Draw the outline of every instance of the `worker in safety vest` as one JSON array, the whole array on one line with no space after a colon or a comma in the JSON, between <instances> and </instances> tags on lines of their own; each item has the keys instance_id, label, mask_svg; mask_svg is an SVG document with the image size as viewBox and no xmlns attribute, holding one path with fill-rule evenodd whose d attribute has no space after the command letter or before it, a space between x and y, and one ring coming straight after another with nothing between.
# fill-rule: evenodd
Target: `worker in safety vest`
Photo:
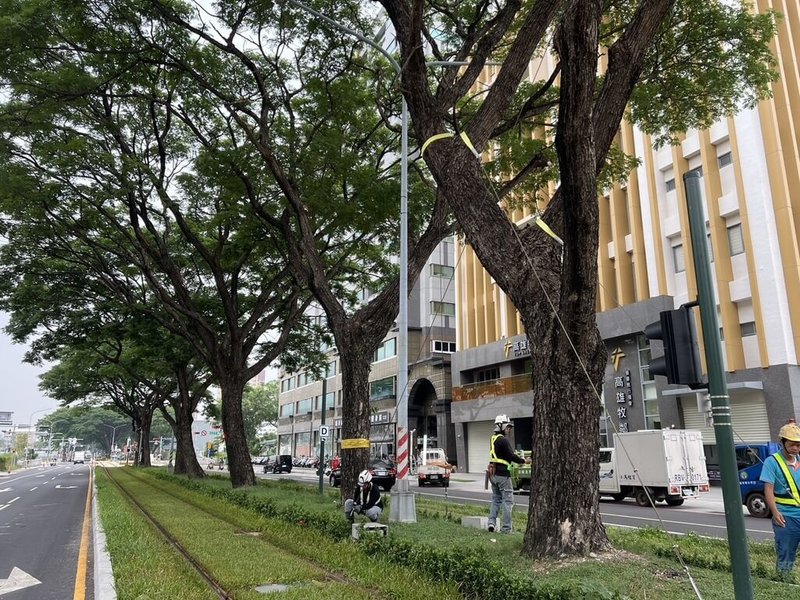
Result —
<instances>
[{"instance_id":1,"label":"worker in safety vest","mask_svg":"<svg viewBox=\"0 0 800 600\"><path fill-rule=\"evenodd\" d=\"M772 514L772 521L777 559L776 570L780 580L794 582L793 570L800 541L800 462L797 457L800 452L800 427L792 419L779 430L781 451L767 458L764 463L760 480L765 483L765 497Z\"/></svg>"},{"instance_id":2,"label":"worker in safety vest","mask_svg":"<svg viewBox=\"0 0 800 600\"><path fill-rule=\"evenodd\" d=\"M501 506L503 507L503 523L499 533L510 533L512 529L513 487L508 466L513 462L523 464L527 461L515 454L506 435L514 425L505 414L496 416L494 430L490 442L490 451L489 478L492 490L492 500L488 522L488 531L495 532L497 516Z\"/></svg>"}]
</instances>

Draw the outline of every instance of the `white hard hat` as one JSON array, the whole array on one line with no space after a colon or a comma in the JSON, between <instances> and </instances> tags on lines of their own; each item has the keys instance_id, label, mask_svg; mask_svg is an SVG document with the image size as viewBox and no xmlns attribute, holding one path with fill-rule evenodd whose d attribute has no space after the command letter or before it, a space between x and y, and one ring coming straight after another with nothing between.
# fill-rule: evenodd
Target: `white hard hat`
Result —
<instances>
[{"instance_id":1,"label":"white hard hat","mask_svg":"<svg viewBox=\"0 0 800 600\"><path fill-rule=\"evenodd\" d=\"M368 470L364 470L359 474L358 481L358 485L363 485L371 482L372 478L372 473Z\"/></svg>"},{"instance_id":2,"label":"white hard hat","mask_svg":"<svg viewBox=\"0 0 800 600\"><path fill-rule=\"evenodd\" d=\"M508 418L505 414L501 414L496 417L494 421L495 425L500 425L504 426L506 424L510 422Z\"/></svg>"}]
</instances>

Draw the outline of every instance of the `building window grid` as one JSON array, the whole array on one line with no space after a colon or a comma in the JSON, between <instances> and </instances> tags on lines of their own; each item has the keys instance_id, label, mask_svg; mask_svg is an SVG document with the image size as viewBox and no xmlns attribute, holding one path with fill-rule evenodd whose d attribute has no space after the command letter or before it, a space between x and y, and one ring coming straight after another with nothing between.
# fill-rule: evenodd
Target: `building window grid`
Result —
<instances>
[{"instance_id":1,"label":"building window grid","mask_svg":"<svg viewBox=\"0 0 800 600\"><path fill-rule=\"evenodd\" d=\"M456 343L454 342L438 340L431 340L431 351L437 353L456 353Z\"/></svg>"}]
</instances>

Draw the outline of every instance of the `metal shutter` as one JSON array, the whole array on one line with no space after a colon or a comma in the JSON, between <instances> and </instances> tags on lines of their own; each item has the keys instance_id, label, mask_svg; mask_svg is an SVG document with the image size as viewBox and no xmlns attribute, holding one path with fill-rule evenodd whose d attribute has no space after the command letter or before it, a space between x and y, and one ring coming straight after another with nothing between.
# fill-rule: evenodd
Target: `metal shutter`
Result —
<instances>
[{"instance_id":1,"label":"metal shutter","mask_svg":"<svg viewBox=\"0 0 800 600\"><path fill-rule=\"evenodd\" d=\"M771 440L765 401L761 394L738 394L730 399L734 432L734 443L750 442L762 442ZM706 426L705 415L697 411L697 404L695 396L681 397L681 406L683 414L686 429L698 429L701 433L705 444L716 444L713 427Z\"/></svg>"},{"instance_id":2,"label":"metal shutter","mask_svg":"<svg viewBox=\"0 0 800 600\"><path fill-rule=\"evenodd\" d=\"M489 443L493 429L493 422L489 421L478 422L467 424L467 456L468 472L473 473L480 473L484 472L489 460Z\"/></svg>"}]
</instances>

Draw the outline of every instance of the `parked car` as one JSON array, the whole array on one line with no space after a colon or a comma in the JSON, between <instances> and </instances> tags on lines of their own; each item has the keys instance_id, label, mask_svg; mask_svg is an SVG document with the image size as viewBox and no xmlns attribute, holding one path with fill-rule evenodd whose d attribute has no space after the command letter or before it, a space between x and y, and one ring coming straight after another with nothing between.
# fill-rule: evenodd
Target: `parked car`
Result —
<instances>
[{"instance_id":1,"label":"parked car","mask_svg":"<svg viewBox=\"0 0 800 600\"><path fill-rule=\"evenodd\" d=\"M264 464L264 473L272 472L273 473L291 473L293 465L292 456L290 455L279 455L271 466L268 464Z\"/></svg>"},{"instance_id":2,"label":"parked car","mask_svg":"<svg viewBox=\"0 0 800 600\"><path fill-rule=\"evenodd\" d=\"M396 468L392 462L380 459L373 459L370 463L368 468L373 476L373 482L385 491L390 491L396 482ZM341 484L341 468L331 471L329 478L329 484L334 487L339 487Z\"/></svg>"}]
</instances>

